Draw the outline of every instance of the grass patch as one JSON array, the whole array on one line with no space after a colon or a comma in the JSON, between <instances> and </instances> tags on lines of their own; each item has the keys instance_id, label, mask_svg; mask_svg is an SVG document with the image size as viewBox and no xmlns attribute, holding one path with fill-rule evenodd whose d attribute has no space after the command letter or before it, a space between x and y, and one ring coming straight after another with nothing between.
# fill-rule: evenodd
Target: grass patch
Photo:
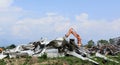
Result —
<instances>
[{"instance_id":1,"label":"grass patch","mask_svg":"<svg viewBox=\"0 0 120 65\"><path fill-rule=\"evenodd\" d=\"M62 64L71 65L93 65L95 64L89 61L83 60L82 60L76 57L71 56L59 57L49 58L48 59L47 54L45 54L40 57L31 57L29 56L25 58L19 58L11 59L7 58L9 59L5 58L10 61L11 61L10 64L11 65L16 65L15 63L22 63L17 65L20 65L64 65ZM101 58L95 57L91 59L93 59L93 60L99 63L99 65L120 65L120 63L116 63L114 62L105 60ZM120 59L120 54L117 55L118 57L107 56L111 59L115 59L113 60L119 61ZM0 61L0 65L7 65L7 61L6 63L5 59L1 60Z\"/></svg>"},{"instance_id":2,"label":"grass patch","mask_svg":"<svg viewBox=\"0 0 120 65\"><path fill-rule=\"evenodd\" d=\"M0 65L6 65L6 63L3 59L1 60L0 61Z\"/></svg>"}]
</instances>

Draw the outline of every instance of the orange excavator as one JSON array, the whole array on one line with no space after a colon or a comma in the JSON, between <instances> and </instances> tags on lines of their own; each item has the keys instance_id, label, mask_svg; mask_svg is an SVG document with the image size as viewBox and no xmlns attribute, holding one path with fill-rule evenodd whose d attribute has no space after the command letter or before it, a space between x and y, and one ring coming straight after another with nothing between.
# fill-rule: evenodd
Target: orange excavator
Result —
<instances>
[{"instance_id":1,"label":"orange excavator","mask_svg":"<svg viewBox=\"0 0 120 65\"><path fill-rule=\"evenodd\" d=\"M66 35L65 33L65 37L67 38L71 35L69 34L73 34L77 39L78 46L81 47L82 43L81 44L81 39L80 35L76 33L76 31L72 28L71 27Z\"/></svg>"},{"instance_id":2,"label":"orange excavator","mask_svg":"<svg viewBox=\"0 0 120 65\"><path fill-rule=\"evenodd\" d=\"M2 53L3 49L1 47L0 49L0 53Z\"/></svg>"}]
</instances>

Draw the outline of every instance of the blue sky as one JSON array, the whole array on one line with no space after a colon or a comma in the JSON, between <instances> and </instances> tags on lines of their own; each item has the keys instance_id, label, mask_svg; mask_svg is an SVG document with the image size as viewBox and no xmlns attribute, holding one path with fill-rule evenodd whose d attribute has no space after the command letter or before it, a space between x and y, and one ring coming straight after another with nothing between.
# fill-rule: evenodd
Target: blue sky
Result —
<instances>
[{"instance_id":1,"label":"blue sky","mask_svg":"<svg viewBox=\"0 0 120 65\"><path fill-rule=\"evenodd\" d=\"M119 31L120 25L120 11L119 7L120 7L119 3L120 1L118 0L113 1L113 0L70 0L0 0L0 42L1 46L6 46L12 44L22 44L26 43L26 44L32 41L35 41L40 40L41 37L45 38L49 38L47 39L50 40L54 39L58 37L63 37L67 32L70 27L73 27L78 33L82 38L82 43L85 44L90 40L92 39L92 40L96 41L100 39L104 39L109 40L107 39L112 38L120 36L120 29ZM74 38L71 34L70 38Z\"/></svg>"}]
</instances>

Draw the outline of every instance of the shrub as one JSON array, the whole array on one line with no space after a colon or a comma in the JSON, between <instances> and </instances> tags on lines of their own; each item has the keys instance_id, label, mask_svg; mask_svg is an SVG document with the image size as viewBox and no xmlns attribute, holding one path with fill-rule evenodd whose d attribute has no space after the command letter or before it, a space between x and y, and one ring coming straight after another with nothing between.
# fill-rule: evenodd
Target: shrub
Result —
<instances>
[{"instance_id":1,"label":"shrub","mask_svg":"<svg viewBox=\"0 0 120 65\"><path fill-rule=\"evenodd\" d=\"M0 61L0 65L6 65L6 63L3 59L1 60Z\"/></svg>"}]
</instances>

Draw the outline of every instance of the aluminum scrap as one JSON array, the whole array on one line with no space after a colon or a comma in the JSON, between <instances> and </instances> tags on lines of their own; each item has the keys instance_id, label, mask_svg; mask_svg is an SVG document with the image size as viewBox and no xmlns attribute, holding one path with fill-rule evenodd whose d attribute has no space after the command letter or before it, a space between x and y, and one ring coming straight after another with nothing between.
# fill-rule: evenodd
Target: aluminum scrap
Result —
<instances>
[{"instance_id":1,"label":"aluminum scrap","mask_svg":"<svg viewBox=\"0 0 120 65\"><path fill-rule=\"evenodd\" d=\"M67 55L65 54L68 54L79 58L83 60L87 60L96 64L100 64L99 63L91 59L92 57L91 58L91 53L95 53L96 55L94 56L102 58L106 60L112 61L118 63L120 62L107 58L107 57L101 54L104 53L104 54L109 51L116 54L116 53L120 53L117 51L120 51L120 47L118 46L113 45L109 46L108 44L108 46L98 47L94 47L87 49L84 47L80 47L80 48L76 46L74 41L73 40L69 42L65 39L61 38L57 38L57 39L51 41L43 40L43 39L39 41L34 42L30 42L30 43L26 45L22 44L24 45L19 45L15 48L13 49L9 49L0 54L0 59L2 59L6 57L8 54L10 58L14 58L15 57L27 55L30 56L37 56L37 57L41 56L45 53L47 53L47 56L50 57L63 57Z\"/></svg>"}]
</instances>

